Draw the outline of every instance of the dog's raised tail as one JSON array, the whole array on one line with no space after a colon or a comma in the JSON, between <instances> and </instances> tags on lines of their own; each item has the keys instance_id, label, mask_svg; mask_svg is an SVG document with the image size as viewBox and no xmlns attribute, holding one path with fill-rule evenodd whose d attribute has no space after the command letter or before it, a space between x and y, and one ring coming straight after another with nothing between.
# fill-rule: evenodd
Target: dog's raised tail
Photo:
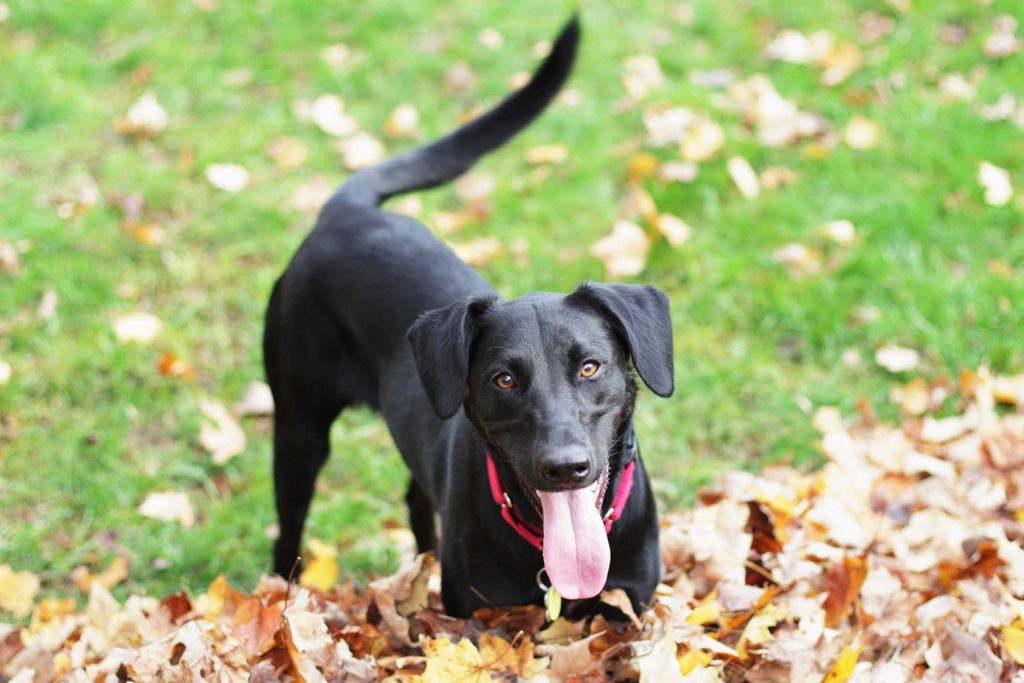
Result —
<instances>
[{"instance_id":1,"label":"dog's raised tail","mask_svg":"<svg viewBox=\"0 0 1024 683\"><path fill-rule=\"evenodd\" d=\"M527 85L509 96L494 108L451 133L433 142L387 160L376 166L357 172L346 180L334 195L332 201L375 207L392 196L415 190L438 186L457 177L466 171L482 156L506 143L540 114L557 94L572 70L580 33L578 16L573 16L561 31L549 54Z\"/></svg>"}]
</instances>

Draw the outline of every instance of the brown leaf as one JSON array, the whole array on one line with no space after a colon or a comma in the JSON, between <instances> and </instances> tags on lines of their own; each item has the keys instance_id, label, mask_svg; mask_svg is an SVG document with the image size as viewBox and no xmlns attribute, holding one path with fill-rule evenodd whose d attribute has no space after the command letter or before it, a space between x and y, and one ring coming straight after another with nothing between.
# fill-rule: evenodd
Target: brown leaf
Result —
<instances>
[{"instance_id":1,"label":"brown leaf","mask_svg":"<svg viewBox=\"0 0 1024 683\"><path fill-rule=\"evenodd\" d=\"M866 557L856 557L846 555L840 563L835 563L825 571L828 584L828 594L824 606L826 614L826 625L830 628L836 628L839 624L848 614L851 606L855 604L858 600L860 590L867 575L868 565Z\"/></svg>"}]
</instances>

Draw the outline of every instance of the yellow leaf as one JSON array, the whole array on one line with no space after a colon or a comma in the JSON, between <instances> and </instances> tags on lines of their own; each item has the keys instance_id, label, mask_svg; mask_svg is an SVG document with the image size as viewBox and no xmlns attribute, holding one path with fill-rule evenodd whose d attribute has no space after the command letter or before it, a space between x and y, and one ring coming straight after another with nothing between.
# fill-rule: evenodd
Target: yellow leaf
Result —
<instances>
[{"instance_id":1,"label":"yellow leaf","mask_svg":"<svg viewBox=\"0 0 1024 683\"><path fill-rule=\"evenodd\" d=\"M337 552L334 548L314 538L309 540L309 550L312 556L306 567L300 575L299 582L301 586L317 588L322 591L327 591L338 581L340 574L337 563Z\"/></svg>"},{"instance_id":2,"label":"yellow leaf","mask_svg":"<svg viewBox=\"0 0 1024 683\"><path fill-rule=\"evenodd\" d=\"M686 618L686 622L692 624L702 626L718 619L720 612L720 606L717 601L717 590L714 590L705 597L693 610Z\"/></svg>"},{"instance_id":3,"label":"yellow leaf","mask_svg":"<svg viewBox=\"0 0 1024 683\"><path fill-rule=\"evenodd\" d=\"M711 654L703 650L696 649L687 651L685 654L677 654L677 660L679 664L680 671L684 676L688 674L696 668L706 666L711 662L713 658Z\"/></svg>"},{"instance_id":4,"label":"yellow leaf","mask_svg":"<svg viewBox=\"0 0 1024 683\"><path fill-rule=\"evenodd\" d=\"M1014 661L1019 664L1024 664L1024 628L1022 628L1022 621L1019 620L1013 625L1002 628L1003 640L1003 645L1007 652Z\"/></svg>"},{"instance_id":5,"label":"yellow leaf","mask_svg":"<svg viewBox=\"0 0 1024 683\"><path fill-rule=\"evenodd\" d=\"M6 611L18 618L24 617L32 610L33 600L40 587L40 583L37 577L29 571L15 572L8 564L0 565L0 611Z\"/></svg>"},{"instance_id":6,"label":"yellow leaf","mask_svg":"<svg viewBox=\"0 0 1024 683\"><path fill-rule=\"evenodd\" d=\"M834 666L823 679L823 683L843 683L849 679L853 672L863 648L847 645L841 651Z\"/></svg>"},{"instance_id":7,"label":"yellow leaf","mask_svg":"<svg viewBox=\"0 0 1024 683\"><path fill-rule=\"evenodd\" d=\"M504 674L501 678L529 678L540 671L543 661L534 658L534 645L532 640L528 638L522 638L519 647L493 634L483 633L480 638L479 652L482 666L489 672Z\"/></svg>"},{"instance_id":8,"label":"yellow leaf","mask_svg":"<svg viewBox=\"0 0 1024 683\"><path fill-rule=\"evenodd\" d=\"M448 683L452 681L463 683L490 683L493 679L485 670L480 653L468 638L454 644L445 637L423 642L423 650L428 662L422 677L423 683Z\"/></svg>"},{"instance_id":9,"label":"yellow leaf","mask_svg":"<svg viewBox=\"0 0 1024 683\"><path fill-rule=\"evenodd\" d=\"M537 165L542 164L555 164L560 163L566 160L568 156L568 145L557 143L552 144L538 145L527 150L523 155L528 163Z\"/></svg>"},{"instance_id":10,"label":"yellow leaf","mask_svg":"<svg viewBox=\"0 0 1024 683\"><path fill-rule=\"evenodd\" d=\"M786 608L780 605L768 604L751 618L747 623L737 645L737 651L742 659L747 659L746 645L759 645L771 639L770 629L775 626L787 613Z\"/></svg>"}]
</instances>

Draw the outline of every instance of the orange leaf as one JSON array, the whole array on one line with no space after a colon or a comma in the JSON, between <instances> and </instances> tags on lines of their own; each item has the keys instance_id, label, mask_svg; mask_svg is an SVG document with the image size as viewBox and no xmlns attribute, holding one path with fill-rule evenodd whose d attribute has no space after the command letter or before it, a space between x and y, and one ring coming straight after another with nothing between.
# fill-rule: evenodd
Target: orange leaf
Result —
<instances>
[{"instance_id":1,"label":"orange leaf","mask_svg":"<svg viewBox=\"0 0 1024 683\"><path fill-rule=\"evenodd\" d=\"M835 628L847 614L850 608L858 599L859 593L866 577L868 569L866 557L855 557L845 556L841 564L835 564L826 571L828 583L828 595L824 605L826 612L826 625L830 628Z\"/></svg>"}]
</instances>

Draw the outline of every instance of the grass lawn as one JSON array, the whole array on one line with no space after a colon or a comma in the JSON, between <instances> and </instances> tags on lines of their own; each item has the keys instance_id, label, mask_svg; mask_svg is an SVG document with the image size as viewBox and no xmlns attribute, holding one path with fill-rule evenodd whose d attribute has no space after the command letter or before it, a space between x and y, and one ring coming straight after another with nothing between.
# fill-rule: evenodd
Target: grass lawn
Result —
<instances>
[{"instance_id":1,"label":"grass lawn","mask_svg":"<svg viewBox=\"0 0 1024 683\"><path fill-rule=\"evenodd\" d=\"M233 404L261 373L262 314L272 284L313 222L290 204L295 191L320 176L335 184L346 175L333 139L293 113L294 102L333 92L345 98L347 112L394 153L416 143L387 138L383 123L395 106L410 101L421 114L422 141L448 131L462 115L506 93L511 76L535 65L534 44L551 38L574 4L515 2L338 3L284 0L249 2L5 0L10 13L0 25L0 242L16 247L20 268L0 272L0 360L11 365L11 380L0 388L0 562L37 573L48 591L70 594L69 572L78 565L102 567L118 554L131 558L131 576L119 589L160 595L183 587L202 588L221 571L246 588L269 567L273 513L268 421L247 419L245 454L217 467L198 443L200 394ZM685 505L716 472L784 459L813 464L817 459L810 407L833 404L850 413L862 397L894 419L889 393L909 377L889 374L872 360L880 344L901 344L921 351L920 375L937 379L985 364L1002 373L1024 372L1024 183L1024 132L1011 121L986 121L976 109L1008 93L1024 94L1024 54L989 59L982 48L998 14L1024 14L1017 0L916 2L906 15L881 0L804 3L781 0L583 2L584 38L572 85L580 104L556 106L515 142L480 165L497 180L490 220L471 222L453 241L496 235L507 248L520 237L528 244L527 258L500 257L482 269L506 297L537 289L568 291L583 279L604 279L604 266L587 252L621 214L632 143L644 142L643 108L660 102L705 112L725 129L725 146L689 184L642 181L660 209L686 219L695 235L679 249L656 243L639 281L659 286L672 298L676 337L677 393L666 401L644 391L639 406L639 433L664 509ZM351 411L335 427L333 456L321 479L307 533L339 547L343 571L361 576L392 567L397 554L382 529L404 521L405 472L381 422L368 412ZM877 148L762 146L718 90L694 83L692 72L730 69L739 80L765 73L783 96L824 117L839 134L854 115L876 121L881 131ZM835 88L821 85L819 68L769 60L762 52L779 28L823 30L860 45L864 65ZM799 174L795 182L746 201L729 178L725 160L741 154L757 169L782 165ZM639 106L623 108L622 64L631 54L657 56L666 81ZM112 125L146 91L154 93L169 115L168 127L151 140L131 140ZM198 513L193 528L142 518L136 508L155 489L186 491ZM120 344L112 332L114 318L139 309L159 316L164 330L150 345ZM982 159L1011 171L1018 195L1002 208L986 205L976 177ZM772 259L773 251L794 241L824 250L823 272L796 278ZM569 158L538 183L522 153L532 145L568 144ZM247 189L234 195L211 186L203 169L220 161L241 164L252 174ZM839 263L818 230L822 222L851 220L858 238ZM281 171L265 150L282 135L299 140L310 152L298 169ZM421 194L425 215L461 208L452 187ZM977 88L973 101L943 95L942 78L955 71ZM472 65L473 86L453 94L443 84L458 59ZM192 378L164 376L156 366L167 350L195 368ZM134 211L134 222L161 226L163 244L144 244L125 224ZM863 36L869 11L894 24L873 43ZM338 42L353 50L345 64L333 67L321 53ZM500 30L505 44L492 50L476 39L487 26ZM36 308L50 290L58 297L54 314L40 317ZM661 160L679 158L670 146L651 150Z\"/></svg>"}]
</instances>

